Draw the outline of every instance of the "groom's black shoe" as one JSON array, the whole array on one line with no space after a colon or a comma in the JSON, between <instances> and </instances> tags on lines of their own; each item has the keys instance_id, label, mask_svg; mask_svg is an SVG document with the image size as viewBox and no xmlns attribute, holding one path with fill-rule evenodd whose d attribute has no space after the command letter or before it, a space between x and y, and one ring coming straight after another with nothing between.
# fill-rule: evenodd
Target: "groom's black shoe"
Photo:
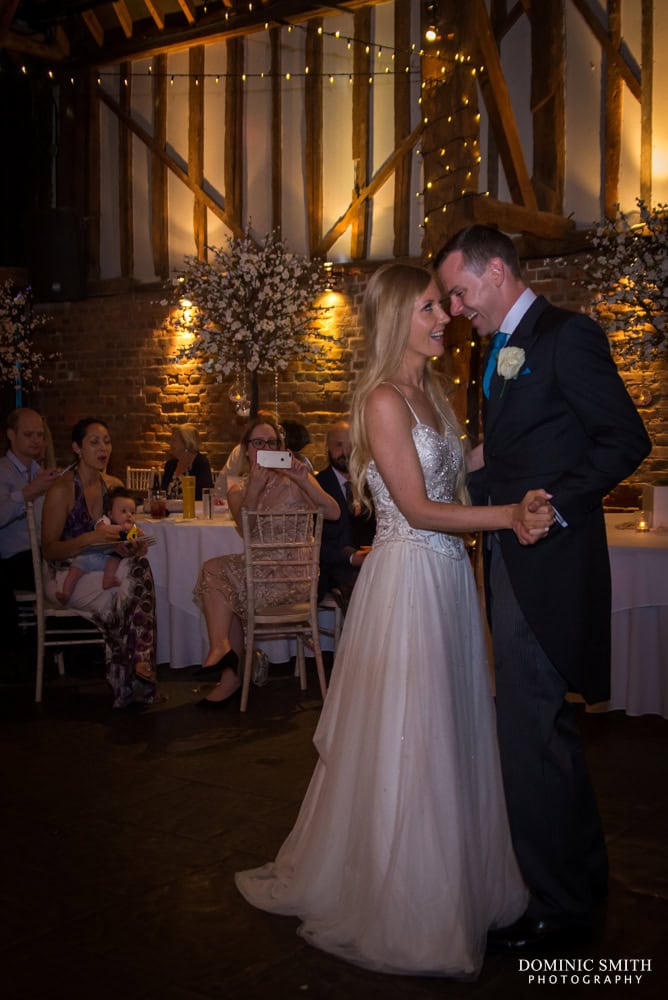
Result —
<instances>
[{"instance_id":1,"label":"groom's black shoe","mask_svg":"<svg viewBox=\"0 0 668 1000\"><path fill-rule=\"evenodd\" d=\"M539 948L543 950L558 947L570 947L585 944L592 940L592 922L585 917L565 915L556 917L533 918L525 914L512 925L488 932L487 949L488 953L511 954L530 951Z\"/></svg>"}]
</instances>

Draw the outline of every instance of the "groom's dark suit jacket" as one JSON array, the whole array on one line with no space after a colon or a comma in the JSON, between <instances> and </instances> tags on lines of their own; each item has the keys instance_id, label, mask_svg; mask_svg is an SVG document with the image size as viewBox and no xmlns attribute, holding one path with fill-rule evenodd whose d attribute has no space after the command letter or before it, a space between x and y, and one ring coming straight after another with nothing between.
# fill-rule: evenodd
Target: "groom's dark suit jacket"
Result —
<instances>
[{"instance_id":1,"label":"groom's dark suit jacket","mask_svg":"<svg viewBox=\"0 0 668 1000\"><path fill-rule=\"evenodd\" d=\"M547 656L575 691L581 692L589 703L609 698L610 648L610 574L602 501L611 488L631 474L652 448L646 430L617 372L604 332L588 317L552 306L540 296L528 310L507 345L525 350L524 368L517 378L506 381L495 372L484 412L484 468L470 478L473 502L501 504L519 501L528 489L543 488L553 495L553 503L569 527L553 526L547 538L532 546L521 546L511 531L500 532L499 537L513 590L524 615Z\"/></svg>"}]
</instances>

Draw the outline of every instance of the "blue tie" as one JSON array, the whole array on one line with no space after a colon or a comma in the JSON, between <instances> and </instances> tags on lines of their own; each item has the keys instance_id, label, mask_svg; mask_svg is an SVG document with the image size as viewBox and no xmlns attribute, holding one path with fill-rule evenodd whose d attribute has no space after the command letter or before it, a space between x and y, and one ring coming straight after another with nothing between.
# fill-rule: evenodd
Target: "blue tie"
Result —
<instances>
[{"instance_id":1,"label":"blue tie","mask_svg":"<svg viewBox=\"0 0 668 1000\"><path fill-rule=\"evenodd\" d=\"M506 332L497 331L492 339L490 348L483 377L483 392L486 399L489 399L490 393L491 379L496 368L498 356L500 351L505 345L509 336Z\"/></svg>"}]
</instances>

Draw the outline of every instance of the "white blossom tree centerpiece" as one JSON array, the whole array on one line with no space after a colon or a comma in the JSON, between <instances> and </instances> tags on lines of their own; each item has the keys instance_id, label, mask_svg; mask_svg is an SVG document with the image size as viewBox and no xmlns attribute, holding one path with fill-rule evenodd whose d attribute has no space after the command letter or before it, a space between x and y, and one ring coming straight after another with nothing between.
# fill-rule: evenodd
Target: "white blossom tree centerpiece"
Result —
<instances>
[{"instance_id":1,"label":"white blossom tree centerpiece","mask_svg":"<svg viewBox=\"0 0 668 1000\"><path fill-rule=\"evenodd\" d=\"M651 209L638 197L638 222L620 210L615 217L598 223L592 241L593 248L585 265L585 285L594 295L591 312L610 337L613 351L627 370L638 370L660 357L665 357L668 343L668 206L660 203Z\"/></svg>"},{"instance_id":2,"label":"white blossom tree centerpiece","mask_svg":"<svg viewBox=\"0 0 668 1000\"><path fill-rule=\"evenodd\" d=\"M36 386L48 380L39 370L45 359L44 355L34 349L33 340L35 332L47 323L48 317L34 312L30 287L24 290L17 289L11 281L4 281L0 287L0 384L14 386L16 391L16 406L22 405L22 388Z\"/></svg>"},{"instance_id":3,"label":"white blossom tree centerpiece","mask_svg":"<svg viewBox=\"0 0 668 1000\"><path fill-rule=\"evenodd\" d=\"M290 252L277 233L271 232L259 244L247 234L242 238L228 238L226 247L208 247L210 258L207 262L190 256L185 258L186 268L172 280L171 285L182 307L179 328L194 335L192 343L179 350L178 359L196 359L204 370L221 383L232 376L233 385L229 395L240 413L257 408L257 374L273 373L276 379L292 360L312 358L320 352L324 343L332 338L318 328L329 309L318 301L329 286L329 278L323 262ZM250 377L256 399L247 400L245 388L247 373Z\"/></svg>"}]
</instances>

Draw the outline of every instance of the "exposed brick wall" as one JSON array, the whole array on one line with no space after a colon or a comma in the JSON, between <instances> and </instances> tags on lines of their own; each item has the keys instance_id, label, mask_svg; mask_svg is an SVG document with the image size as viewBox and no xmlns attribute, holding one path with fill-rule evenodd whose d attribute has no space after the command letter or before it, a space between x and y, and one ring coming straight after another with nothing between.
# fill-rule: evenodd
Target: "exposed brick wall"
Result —
<instances>
[{"instance_id":1,"label":"exposed brick wall","mask_svg":"<svg viewBox=\"0 0 668 1000\"><path fill-rule=\"evenodd\" d=\"M228 397L229 384L216 384L212 377L198 374L194 367L173 361L178 344L162 328L165 312L161 289L140 287L131 291L43 308L53 319L37 346L46 352L58 351L62 356L52 364L52 383L26 398L48 418L60 463L70 460L69 429L78 418L94 413L108 419L114 446L112 470L123 477L126 464L163 466L173 425L186 421L197 424L213 468L218 470L244 427ZM330 424L348 411L351 384L363 363L363 342L359 319L363 292L373 267L351 268L342 279L332 314L331 327L337 342L314 362L292 364L278 379L278 409L282 419L299 419L308 426L314 442L305 449L317 469L325 464L325 433ZM633 478L638 482L668 475L668 399L664 367L656 361L644 381L654 394L651 405L641 410L654 444L654 452ZM577 309L583 306L582 293L572 285L578 270L573 266L559 268L539 260L526 263L526 276L536 291L545 293L556 304ZM449 328L451 342L460 347L445 363L446 370L459 382L454 394L456 409L463 420L470 347L468 325L460 321ZM272 376L260 376L260 405L274 410L274 384ZM627 381L638 384L635 372Z\"/></svg>"},{"instance_id":2,"label":"exposed brick wall","mask_svg":"<svg viewBox=\"0 0 668 1000\"><path fill-rule=\"evenodd\" d=\"M647 406L639 405L639 412L642 417L653 444L652 453L629 480L638 483L668 479L668 363L664 360L654 360L641 370L627 371L620 364L620 372L633 398L640 387L651 392L651 402ZM533 289L549 298L554 304L566 308L586 311L590 301L588 292L582 286L583 271L576 261L561 265L554 262L538 261L526 261L525 266L525 277Z\"/></svg>"}]
</instances>

